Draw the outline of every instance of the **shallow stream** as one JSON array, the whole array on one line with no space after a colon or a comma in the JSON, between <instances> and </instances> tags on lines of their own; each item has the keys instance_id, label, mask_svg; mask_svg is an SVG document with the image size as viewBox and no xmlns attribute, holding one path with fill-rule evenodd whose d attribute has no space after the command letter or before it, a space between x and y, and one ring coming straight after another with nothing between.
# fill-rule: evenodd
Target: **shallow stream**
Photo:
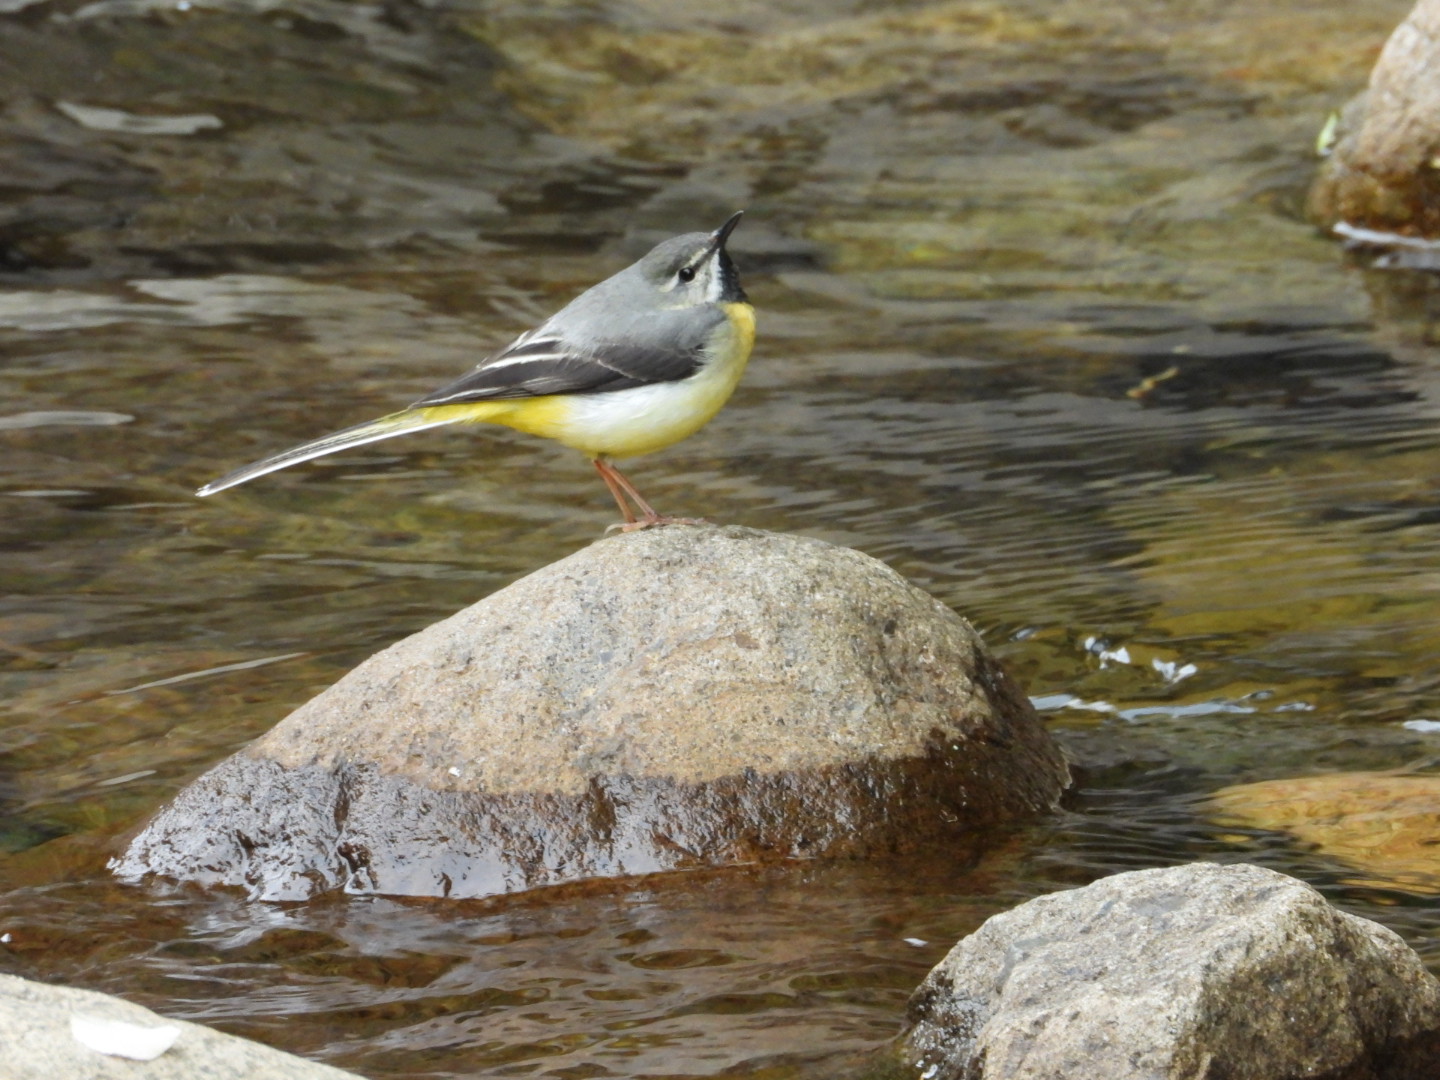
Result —
<instances>
[{"instance_id":1,"label":"shallow stream","mask_svg":"<svg viewBox=\"0 0 1440 1080\"><path fill-rule=\"evenodd\" d=\"M375 1077L825 1075L835 1056L879 1045L897 1030L907 994L956 938L1020 899L1122 870L1202 859L1257 862L1303 877L1344 908L1391 925L1440 973L1440 864L1423 851L1388 862L1293 832L1224 790L1258 782L1356 772L1435 777L1440 722L1440 383L1435 278L1348 255L1304 220L1302 206L1325 116L1355 93L1408 0L867 2L338 2L334 0L0 0L0 970L105 990ZM575 453L501 430L431 433L337 456L201 501L192 489L243 462L413 401L668 234L715 227L737 208L748 213L731 246L761 318L756 358L733 402L703 433L628 470L662 511L815 536L879 556L971 619L1024 684L1078 764L1079 790L1059 817L1011 837L979 865L802 865L755 874L703 874L472 905L336 899L294 907L114 883L103 870L110 845L183 785L381 647L596 539L614 516L605 488Z\"/></svg>"}]
</instances>

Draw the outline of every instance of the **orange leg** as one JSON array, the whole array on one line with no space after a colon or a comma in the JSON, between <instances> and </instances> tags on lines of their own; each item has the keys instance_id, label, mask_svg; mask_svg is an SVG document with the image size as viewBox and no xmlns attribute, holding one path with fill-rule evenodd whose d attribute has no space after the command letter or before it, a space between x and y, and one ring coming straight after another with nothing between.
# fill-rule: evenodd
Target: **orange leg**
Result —
<instances>
[{"instance_id":1,"label":"orange leg","mask_svg":"<svg viewBox=\"0 0 1440 1080\"><path fill-rule=\"evenodd\" d=\"M594 459L593 463L621 509L625 521L613 527L627 532L667 524L705 524L704 519L673 518L659 515L626 477L609 462L602 459ZM641 515L638 519L632 511L627 498L632 502Z\"/></svg>"},{"instance_id":2,"label":"orange leg","mask_svg":"<svg viewBox=\"0 0 1440 1080\"><path fill-rule=\"evenodd\" d=\"M592 463L615 499L622 513L625 525L635 523L636 519L629 505L625 500L623 488L614 479L615 470L605 462L600 459L594 459Z\"/></svg>"}]
</instances>

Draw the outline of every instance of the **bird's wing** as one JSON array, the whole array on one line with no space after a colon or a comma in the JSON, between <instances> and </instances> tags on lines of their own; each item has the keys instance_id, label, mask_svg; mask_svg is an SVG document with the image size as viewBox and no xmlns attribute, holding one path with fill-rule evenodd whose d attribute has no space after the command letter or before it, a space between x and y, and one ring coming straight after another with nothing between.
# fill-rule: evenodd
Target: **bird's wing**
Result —
<instances>
[{"instance_id":1,"label":"bird's wing","mask_svg":"<svg viewBox=\"0 0 1440 1080\"><path fill-rule=\"evenodd\" d=\"M462 377L414 403L411 408L560 394L593 394L682 379L696 372L703 362L703 339L694 343L680 342L662 346L597 341L581 348L542 327L524 335Z\"/></svg>"}]
</instances>

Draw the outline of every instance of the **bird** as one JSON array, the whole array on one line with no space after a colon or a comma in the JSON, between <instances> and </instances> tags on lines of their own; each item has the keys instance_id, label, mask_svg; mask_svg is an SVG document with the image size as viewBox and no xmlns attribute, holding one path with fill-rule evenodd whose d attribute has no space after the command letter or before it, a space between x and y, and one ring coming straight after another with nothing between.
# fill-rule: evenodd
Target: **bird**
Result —
<instances>
[{"instance_id":1,"label":"bird","mask_svg":"<svg viewBox=\"0 0 1440 1080\"><path fill-rule=\"evenodd\" d=\"M237 469L197 490L197 496L208 496L284 468L356 446L449 424L485 422L549 438L588 456L618 505L624 521L612 527L627 531L672 524L703 524L703 520L660 515L612 462L661 450L697 432L725 405L742 377L755 342L755 316L725 244L745 213L740 210L714 231L689 233L665 240L636 262L580 294L565 307L463 375L399 411L320 437Z\"/></svg>"}]
</instances>

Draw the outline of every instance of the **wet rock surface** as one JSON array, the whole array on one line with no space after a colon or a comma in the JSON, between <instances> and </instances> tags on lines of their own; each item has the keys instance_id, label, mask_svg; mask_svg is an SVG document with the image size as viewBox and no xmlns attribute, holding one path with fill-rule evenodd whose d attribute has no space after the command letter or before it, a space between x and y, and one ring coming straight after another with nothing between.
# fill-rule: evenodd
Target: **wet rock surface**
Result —
<instances>
[{"instance_id":1,"label":"wet rock surface","mask_svg":"<svg viewBox=\"0 0 1440 1080\"><path fill-rule=\"evenodd\" d=\"M1340 223L1433 237L1440 236L1440 176L1435 165L1440 146L1440 84L1433 75L1440 62L1440 0L1421 0L1389 38L1371 75L1368 89L1353 101L1342 114L1340 136L1311 193L1311 212L1326 224Z\"/></svg>"},{"instance_id":2,"label":"wet rock surface","mask_svg":"<svg viewBox=\"0 0 1440 1080\"><path fill-rule=\"evenodd\" d=\"M295 898L334 888L360 893L482 896L582 878L804 857L870 856L937 845L973 852L988 828L1050 809L1068 781L1066 765L1026 699L987 653L968 623L873 558L816 541L739 528L668 528L603 540L374 656L248 748L201 777L153 820L115 865L119 873L242 886L267 899Z\"/></svg>"},{"instance_id":3,"label":"wet rock surface","mask_svg":"<svg viewBox=\"0 0 1440 1080\"><path fill-rule=\"evenodd\" d=\"M1332 908L1317 892L1296 879L1255 866L1191 865L1113 875L1082 889L1042 897L991 919L953 949L917 990L909 1006L913 1026L901 1040L904 1057L932 1080L1091 1078L1130 1080L1224 1076L1236 1080L1281 1080L1305 1077L1410 1080L1432 1077L1440 1054L1440 984L1393 931Z\"/></svg>"},{"instance_id":4,"label":"wet rock surface","mask_svg":"<svg viewBox=\"0 0 1440 1080\"><path fill-rule=\"evenodd\" d=\"M6 1035L0 1042L0 1074L10 1080L56 1080L82 1077L93 1080L145 1077L149 1080L257 1080L354 1080L355 1075L192 1023L167 1019L129 1001L92 991L43 984L0 973L0 1020ZM144 1062L98 1050L95 1046L114 1048L141 1046L156 1029L178 1028L174 1041L155 1058ZM112 1025L127 1025L128 1030L118 1030Z\"/></svg>"}]
</instances>

